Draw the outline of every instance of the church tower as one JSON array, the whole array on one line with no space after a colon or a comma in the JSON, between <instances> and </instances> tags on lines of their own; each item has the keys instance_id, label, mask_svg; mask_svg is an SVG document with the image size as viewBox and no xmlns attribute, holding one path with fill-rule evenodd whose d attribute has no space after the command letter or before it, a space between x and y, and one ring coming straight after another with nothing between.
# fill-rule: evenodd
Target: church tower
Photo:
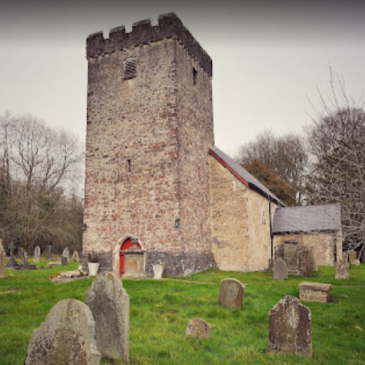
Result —
<instances>
[{"instance_id":1,"label":"church tower","mask_svg":"<svg viewBox=\"0 0 365 365\"><path fill-rule=\"evenodd\" d=\"M125 269L124 254L132 242L143 257L143 271L151 273L153 264L164 263L166 275L182 275L206 269L214 265L211 249L209 170L208 159L208 149L214 146L212 101L212 60L174 13L159 16L157 26L152 26L150 20L141 21L133 24L132 32L126 34L124 26L110 30L109 39L104 39L102 32L91 34L87 40L88 81L86 166L83 248L83 263L87 262L87 254L92 251L97 253L101 270L109 270L123 274Z\"/></svg>"}]
</instances>

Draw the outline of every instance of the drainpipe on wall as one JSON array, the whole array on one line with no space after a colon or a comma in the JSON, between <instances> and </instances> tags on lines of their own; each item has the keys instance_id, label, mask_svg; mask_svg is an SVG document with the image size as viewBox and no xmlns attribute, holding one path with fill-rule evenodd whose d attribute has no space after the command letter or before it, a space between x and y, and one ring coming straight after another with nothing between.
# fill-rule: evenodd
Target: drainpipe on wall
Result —
<instances>
[{"instance_id":1,"label":"drainpipe on wall","mask_svg":"<svg viewBox=\"0 0 365 365\"><path fill-rule=\"evenodd\" d=\"M270 229L270 233L271 249L271 260L273 260L273 234L272 219L271 204L271 200L269 196L269 213Z\"/></svg>"}]
</instances>

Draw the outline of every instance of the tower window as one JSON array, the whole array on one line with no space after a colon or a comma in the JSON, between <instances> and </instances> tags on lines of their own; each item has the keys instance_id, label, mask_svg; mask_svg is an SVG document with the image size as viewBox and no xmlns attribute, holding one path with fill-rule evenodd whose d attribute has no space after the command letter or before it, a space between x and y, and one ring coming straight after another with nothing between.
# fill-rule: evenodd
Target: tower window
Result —
<instances>
[{"instance_id":1,"label":"tower window","mask_svg":"<svg viewBox=\"0 0 365 365\"><path fill-rule=\"evenodd\" d=\"M124 79L128 79L136 77L136 59L134 58L130 58L124 61Z\"/></svg>"},{"instance_id":2,"label":"tower window","mask_svg":"<svg viewBox=\"0 0 365 365\"><path fill-rule=\"evenodd\" d=\"M197 71L193 66L193 85L196 85L197 79Z\"/></svg>"}]
</instances>

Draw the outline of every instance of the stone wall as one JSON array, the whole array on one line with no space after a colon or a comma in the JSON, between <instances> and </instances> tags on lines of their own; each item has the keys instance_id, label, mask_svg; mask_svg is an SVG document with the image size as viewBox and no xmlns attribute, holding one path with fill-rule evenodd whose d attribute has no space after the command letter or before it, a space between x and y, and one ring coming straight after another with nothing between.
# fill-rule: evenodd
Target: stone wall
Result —
<instances>
[{"instance_id":1,"label":"stone wall","mask_svg":"<svg viewBox=\"0 0 365 365\"><path fill-rule=\"evenodd\" d=\"M269 206L269 200L254 190L249 188L248 195L248 234L249 238L248 245L248 264L247 271L255 271L267 269L271 255L270 221ZM277 207L278 206L271 202L271 210L272 214L271 218L273 219L274 213Z\"/></svg>"},{"instance_id":2,"label":"stone wall","mask_svg":"<svg viewBox=\"0 0 365 365\"><path fill-rule=\"evenodd\" d=\"M212 250L218 268L222 270L231 271L248 271L248 221L248 187L238 180L234 175L212 156L209 156L211 183L211 216L212 238Z\"/></svg>"},{"instance_id":3,"label":"stone wall","mask_svg":"<svg viewBox=\"0 0 365 365\"><path fill-rule=\"evenodd\" d=\"M299 245L304 245L313 249L313 253L316 261L316 264L322 266L334 266L334 242L336 239L337 257L342 257L342 237L341 232L328 232L324 233L314 232L315 233L300 234L274 235L274 245L275 249L278 245L284 244L285 241L292 240L297 240Z\"/></svg>"},{"instance_id":4,"label":"stone wall","mask_svg":"<svg viewBox=\"0 0 365 365\"><path fill-rule=\"evenodd\" d=\"M162 39L122 44L126 38L121 37L112 52L108 52L108 40L97 41L95 35L88 38L88 95L85 199L83 251L113 252L111 271L118 272L119 248L124 239L132 236L137 237L143 250L174 253L174 259L167 262L166 273L182 274L199 266L191 260L186 260L183 268L179 258L205 256L203 268L214 265L211 254L209 176L209 168L207 158L208 146L213 144L213 126L211 72L206 71L207 60L205 52L197 52L198 42L185 43L177 38ZM136 59L136 77L125 80L123 76L124 61L131 57ZM143 33L142 28L147 32L152 29L150 25L135 25L133 32ZM154 254L149 256L148 268L158 256Z\"/></svg>"}]
</instances>

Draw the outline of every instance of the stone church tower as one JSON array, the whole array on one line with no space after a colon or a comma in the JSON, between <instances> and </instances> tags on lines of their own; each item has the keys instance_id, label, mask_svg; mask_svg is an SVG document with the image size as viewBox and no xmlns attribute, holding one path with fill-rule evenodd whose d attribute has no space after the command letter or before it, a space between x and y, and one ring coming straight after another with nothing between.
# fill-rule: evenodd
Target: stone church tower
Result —
<instances>
[{"instance_id":1,"label":"stone church tower","mask_svg":"<svg viewBox=\"0 0 365 365\"><path fill-rule=\"evenodd\" d=\"M110 30L109 39L104 39L102 32L90 35L87 40L88 78L86 172L83 247L83 263L87 262L87 254L92 251L97 253L101 264L100 269L123 273L126 249L131 246L131 238L143 259L143 271L151 273L153 264L160 262L164 264L166 274L181 275L206 269L214 264L211 248L209 169L208 158L208 149L214 145L212 99L212 60L174 14L166 14L159 17L158 26L152 26L150 20L141 21L133 24L132 32L126 34L124 26Z\"/></svg>"}]
</instances>

